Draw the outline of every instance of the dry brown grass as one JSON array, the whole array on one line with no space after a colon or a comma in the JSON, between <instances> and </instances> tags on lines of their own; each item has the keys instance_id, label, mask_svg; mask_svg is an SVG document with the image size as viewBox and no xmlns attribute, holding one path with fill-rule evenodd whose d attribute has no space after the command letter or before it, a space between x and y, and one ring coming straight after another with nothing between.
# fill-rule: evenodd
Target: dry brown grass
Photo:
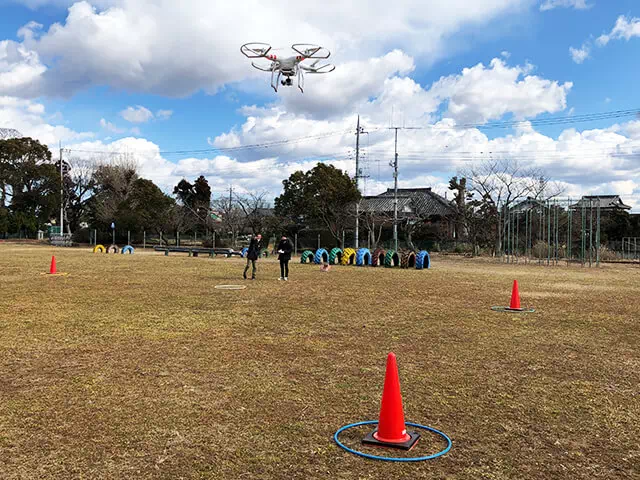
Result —
<instances>
[{"instance_id":1,"label":"dry brown grass","mask_svg":"<svg viewBox=\"0 0 640 480\"><path fill-rule=\"evenodd\" d=\"M292 263L290 283L277 282L278 268L274 260L260 260L259 279L240 292L215 290L218 283L241 283L242 261L144 254L108 256L77 250L0 245L0 478L7 480L39 478L72 479L400 478L491 479L532 478L640 478L640 400L639 269L627 266L592 269L493 264L471 259L435 258L429 272L335 267L326 275L313 266ZM331 441L335 430L346 423L377 418L387 352L398 356L406 419L441 429L453 439L453 449L441 459L417 464L392 464L365 460L342 451ZM492 312L489 307L508 303L513 277L519 280L523 304L536 307L536 314L520 315ZM443 448L437 439L426 435L412 453L426 454ZM39 274L47 270L52 252L69 276L52 278ZM345 434L344 441L355 447L366 429Z\"/></svg>"}]
</instances>

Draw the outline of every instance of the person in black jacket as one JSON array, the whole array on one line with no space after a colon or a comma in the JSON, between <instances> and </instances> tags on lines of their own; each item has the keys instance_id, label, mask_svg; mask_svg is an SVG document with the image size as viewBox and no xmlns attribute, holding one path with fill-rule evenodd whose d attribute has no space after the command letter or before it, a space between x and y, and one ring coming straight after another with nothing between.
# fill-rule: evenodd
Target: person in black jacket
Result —
<instances>
[{"instance_id":1,"label":"person in black jacket","mask_svg":"<svg viewBox=\"0 0 640 480\"><path fill-rule=\"evenodd\" d=\"M247 277L247 273L251 263L252 267L252 275L251 279L255 281L257 269L256 263L260 255L261 244L260 244L262 236L258 234L252 238L249 245L247 253L247 263L244 271L243 276L246 281Z\"/></svg>"},{"instance_id":2,"label":"person in black jacket","mask_svg":"<svg viewBox=\"0 0 640 480\"><path fill-rule=\"evenodd\" d=\"M291 242L287 237L283 235L278 245L277 250L279 254L281 274L280 280L288 281L289 269L288 265L291 258L291 254L293 249L293 246Z\"/></svg>"}]
</instances>

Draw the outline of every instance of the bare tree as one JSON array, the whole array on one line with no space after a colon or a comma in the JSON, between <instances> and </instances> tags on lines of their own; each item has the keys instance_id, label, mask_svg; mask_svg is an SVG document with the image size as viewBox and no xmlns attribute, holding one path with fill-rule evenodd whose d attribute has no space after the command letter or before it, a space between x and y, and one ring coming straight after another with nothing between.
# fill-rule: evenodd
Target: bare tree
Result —
<instances>
[{"instance_id":1,"label":"bare tree","mask_svg":"<svg viewBox=\"0 0 640 480\"><path fill-rule=\"evenodd\" d=\"M523 167L515 160L508 158L504 159L489 159L462 171L461 175L469 180L468 189L471 197L476 204L476 210L490 216L484 219L486 227L491 227L494 231L494 248L496 253L501 250L501 240L503 236L505 226L501 224L499 212L510 209L515 203L524 199L528 196L542 197L549 194L553 189L554 195L559 195L558 184L552 184L542 169L533 167Z\"/></svg>"},{"instance_id":2,"label":"bare tree","mask_svg":"<svg viewBox=\"0 0 640 480\"><path fill-rule=\"evenodd\" d=\"M67 228L67 232L71 234L71 229L77 229L80 223L87 211L89 202L94 192L96 185L96 181L94 177L96 170L96 165L95 161L90 160L78 157L73 157L68 160L69 171L64 180L65 192L64 200L65 208L65 217Z\"/></svg>"},{"instance_id":3,"label":"bare tree","mask_svg":"<svg viewBox=\"0 0 640 480\"><path fill-rule=\"evenodd\" d=\"M221 214L222 218L221 226L224 232L231 236L231 247L236 248L238 236L244 227L245 226L246 218L244 212L237 202L225 196L222 196L212 201L212 205L214 209Z\"/></svg>"},{"instance_id":4,"label":"bare tree","mask_svg":"<svg viewBox=\"0 0 640 480\"><path fill-rule=\"evenodd\" d=\"M365 209L361 211L360 217L371 240L371 248L376 249L382 236L383 228L392 222L392 217L384 212L380 212L369 210Z\"/></svg>"},{"instance_id":5,"label":"bare tree","mask_svg":"<svg viewBox=\"0 0 640 480\"><path fill-rule=\"evenodd\" d=\"M167 226L177 234L181 232L187 232L193 228L197 223L197 219L195 219L190 210L181 205L176 204L170 211L169 218L167 224Z\"/></svg>"},{"instance_id":6,"label":"bare tree","mask_svg":"<svg viewBox=\"0 0 640 480\"><path fill-rule=\"evenodd\" d=\"M245 218L245 225L250 228L253 234L261 233L265 228L265 221L266 217L264 212L269 206L268 202L265 199L269 192L263 191L256 194L252 193L249 193L245 195L236 195L236 201L243 213Z\"/></svg>"}]
</instances>

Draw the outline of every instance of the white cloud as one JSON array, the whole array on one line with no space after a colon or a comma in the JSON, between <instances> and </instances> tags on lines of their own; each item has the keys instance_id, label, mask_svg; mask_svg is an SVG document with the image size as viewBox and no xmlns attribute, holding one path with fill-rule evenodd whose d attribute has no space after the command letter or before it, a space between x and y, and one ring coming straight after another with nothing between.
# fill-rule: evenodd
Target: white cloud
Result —
<instances>
[{"instance_id":1,"label":"white cloud","mask_svg":"<svg viewBox=\"0 0 640 480\"><path fill-rule=\"evenodd\" d=\"M120 112L120 116L129 122L134 123L145 123L154 118L154 116L152 112L146 108L140 105L134 107L130 106L126 109Z\"/></svg>"},{"instance_id":2,"label":"white cloud","mask_svg":"<svg viewBox=\"0 0 640 480\"><path fill-rule=\"evenodd\" d=\"M383 0L344 2L333 2L322 9L313 4L300 4L292 8L287 0L274 0L268 3L227 2L213 9L207 0L115 0L111 2L80 1L70 6L64 22L52 24L46 31L40 31L33 25L22 28L24 49L36 53L48 70L41 74L43 82L38 93L69 95L81 89L96 85L108 85L112 88L174 96L185 96L202 89L208 92L216 92L224 84L237 82L260 75L238 51L240 45L252 39L272 42L273 46L288 45L293 42L317 42L331 49L339 63L380 55L392 44L428 63L478 42L478 35L465 37L465 28L482 31L485 26L500 28L510 23L517 14L526 12L534 0L476 0L471 4L466 0L424 0L397 0L391 9ZM32 0L27 2L32 6L51 2Z\"/></svg>"},{"instance_id":3,"label":"white cloud","mask_svg":"<svg viewBox=\"0 0 640 480\"><path fill-rule=\"evenodd\" d=\"M114 124L105 120L106 119L102 118L99 123L102 128L112 133L120 134L126 132L126 129L123 129L118 127Z\"/></svg>"},{"instance_id":4,"label":"white cloud","mask_svg":"<svg viewBox=\"0 0 640 480\"><path fill-rule=\"evenodd\" d=\"M79 0L8 0L16 3L23 4L29 8L35 10L44 6L52 6L62 8L66 8L72 5ZM106 7L111 6L117 4L119 0L91 0L92 4L99 7Z\"/></svg>"},{"instance_id":5,"label":"white cloud","mask_svg":"<svg viewBox=\"0 0 640 480\"><path fill-rule=\"evenodd\" d=\"M590 55L591 48L589 43L584 43L582 47L578 49L571 47L569 49L570 54L574 62L578 64L582 64Z\"/></svg>"},{"instance_id":6,"label":"white cloud","mask_svg":"<svg viewBox=\"0 0 640 480\"><path fill-rule=\"evenodd\" d=\"M49 124L45 119L46 110L44 105L27 100L6 96L0 96L0 128L12 128L18 130L25 136L29 136L37 139L53 148L57 148L58 141L68 142L91 138L95 135L91 132L76 132L62 125L54 124Z\"/></svg>"},{"instance_id":7,"label":"white cloud","mask_svg":"<svg viewBox=\"0 0 640 480\"><path fill-rule=\"evenodd\" d=\"M596 40L599 46L606 46L611 40L618 40L623 39L627 41L634 37L640 37L640 18L629 18L623 15L618 17L615 25L609 34L603 34Z\"/></svg>"},{"instance_id":8,"label":"white cloud","mask_svg":"<svg viewBox=\"0 0 640 480\"><path fill-rule=\"evenodd\" d=\"M173 111L171 110L158 110L156 113L156 118L160 120L167 120L173 115Z\"/></svg>"},{"instance_id":9,"label":"white cloud","mask_svg":"<svg viewBox=\"0 0 640 480\"><path fill-rule=\"evenodd\" d=\"M624 15L618 17L615 25L610 33L601 35L595 40L595 44L599 47L604 47L612 40L619 40L623 39L627 41L634 37L640 37L640 18L629 18ZM580 49L570 47L570 53L573 59L577 63L582 63L589 57L591 52L592 40L585 41Z\"/></svg>"},{"instance_id":10,"label":"white cloud","mask_svg":"<svg viewBox=\"0 0 640 480\"><path fill-rule=\"evenodd\" d=\"M587 0L546 0L541 4L540 9L542 11L546 11L551 10L557 8L574 8L579 10L590 9L594 4L587 4Z\"/></svg>"},{"instance_id":11,"label":"white cloud","mask_svg":"<svg viewBox=\"0 0 640 480\"><path fill-rule=\"evenodd\" d=\"M434 84L429 90L441 101L448 100L448 109L447 116L461 122L484 122L499 118L508 113L512 113L518 119L530 118L545 112L552 113L566 109L566 96L573 86L571 82L560 83L529 74L533 68L531 65L509 67L501 60L496 58L491 61L489 68L481 64L463 70L462 74L443 78Z\"/></svg>"},{"instance_id":12,"label":"white cloud","mask_svg":"<svg viewBox=\"0 0 640 480\"><path fill-rule=\"evenodd\" d=\"M623 132L627 135L632 139L636 140L640 140L640 120L637 120L626 123L623 127Z\"/></svg>"},{"instance_id":13,"label":"white cloud","mask_svg":"<svg viewBox=\"0 0 640 480\"><path fill-rule=\"evenodd\" d=\"M145 107L140 105L134 107L130 106L120 112L120 116L131 123L146 123L152 120L162 120L160 121L168 120L173 114L173 110L158 110L155 114ZM139 132L139 129L131 129L132 132Z\"/></svg>"},{"instance_id":14,"label":"white cloud","mask_svg":"<svg viewBox=\"0 0 640 480\"><path fill-rule=\"evenodd\" d=\"M0 95L10 95L33 96L38 89L41 75L46 71L46 68L40 61L39 55L35 52L28 49L22 44L9 40L0 41Z\"/></svg>"}]
</instances>

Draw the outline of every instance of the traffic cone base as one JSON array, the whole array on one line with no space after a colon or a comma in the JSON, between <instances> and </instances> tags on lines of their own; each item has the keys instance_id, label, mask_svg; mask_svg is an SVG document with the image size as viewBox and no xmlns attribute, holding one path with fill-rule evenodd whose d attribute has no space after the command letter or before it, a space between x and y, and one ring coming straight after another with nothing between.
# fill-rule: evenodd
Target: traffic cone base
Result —
<instances>
[{"instance_id":1,"label":"traffic cone base","mask_svg":"<svg viewBox=\"0 0 640 480\"><path fill-rule=\"evenodd\" d=\"M391 442L378 439L377 430L366 435L362 440L362 444L373 446L394 448L407 451L411 450L419 440L421 435L419 433L410 431L406 432L406 440L401 442Z\"/></svg>"}]
</instances>

